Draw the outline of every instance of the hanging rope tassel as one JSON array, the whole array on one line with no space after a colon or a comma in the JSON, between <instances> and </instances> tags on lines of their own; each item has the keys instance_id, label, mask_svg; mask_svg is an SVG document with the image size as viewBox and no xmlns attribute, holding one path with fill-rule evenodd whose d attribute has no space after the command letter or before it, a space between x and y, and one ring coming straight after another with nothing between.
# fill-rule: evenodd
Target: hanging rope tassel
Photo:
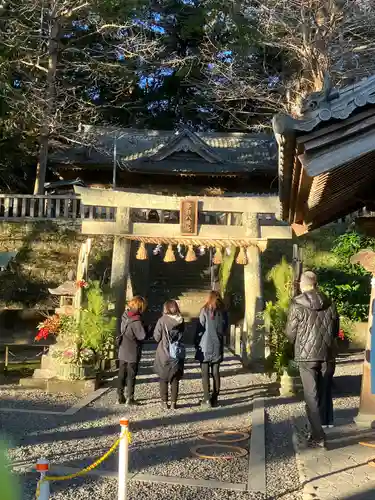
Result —
<instances>
[{"instance_id":1,"label":"hanging rope tassel","mask_svg":"<svg viewBox=\"0 0 375 500\"><path fill-rule=\"evenodd\" d=\"M186 262L193 262L197 260L196 254L194 250L193 245L189 245L188 248L188 250L185 259Z\"/></svg>"},{"instance_id":2,"label":"hanging rope tassel","mask_svg":"<svg viewBox=\"0 0 375 500\"><path fill-rule=\"evenodd\" d=\"M236 259L236 263L242 265L246 265L248 262L246 252L244 248L245 247L240 247L240 249Z\"/></svg>"},{"instance_id":3,"label":"hanging rope tassel","mask_svg":"<svg viewBox=\"0 0 375 500\"><path fill-rule=\"evenodd\" d=\"M215 253L213 259L213 264L217 265L222 264L223 260L223 257L221 248L217 247L215 249Z\"/></svg>"},{"instance_id":4,"label":"hanging rope tassel","mask_svg":"<svg viewBox=\"0 0 375 500\"><path fill-rule=\"evenodd\" d=\"M168 262L175 262L176 260L172 245L170 244L169 244L164 258L163 261L167 263Z\"/></svg>"},{"instance_id":5,"label":"hanging rope tassel","mask_svg":"<svg viewBox=\"0 0 375 500\"><path fill-rule=\"evenodd\" d=\"M144 242L141 242L136 254L136 259L139 260L147 260L148 258L148 254Z\"/></svg>"}]
</instances>

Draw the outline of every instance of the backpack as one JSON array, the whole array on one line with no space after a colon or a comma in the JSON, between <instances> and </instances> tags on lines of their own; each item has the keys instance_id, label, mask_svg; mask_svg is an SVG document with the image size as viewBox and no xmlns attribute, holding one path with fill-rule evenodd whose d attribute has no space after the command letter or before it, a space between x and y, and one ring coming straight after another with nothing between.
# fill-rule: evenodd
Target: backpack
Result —
<instances>
[{"instance_id":1,"label":"backpack","mask_svg":"<svg viewBox=\"0 0 375 500\"><path fill-rule=\"evenodd\" d=\"M174 360L181 361L185 359L186 353L185 347L183 343L179 340L171 341L170 335L167 327L165 327L166 329L166 334L168 342L169 348L169 354L170 358Z\"/></svg>"}]
</instances>

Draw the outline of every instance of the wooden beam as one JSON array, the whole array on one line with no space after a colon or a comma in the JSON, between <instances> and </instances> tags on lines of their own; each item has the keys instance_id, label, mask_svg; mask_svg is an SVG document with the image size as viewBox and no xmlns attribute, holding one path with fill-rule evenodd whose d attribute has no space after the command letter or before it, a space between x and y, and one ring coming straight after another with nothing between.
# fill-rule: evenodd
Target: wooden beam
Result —
<instances>
[{"instance_id":1,"label":"wooden beam","mask_svg":"<svg viewBox=\"0 0 375 500\"><path fill-rule=\"evenodd\" d=\"M274 225L276 226L260 226L260 237L263 239L292 239L292 230L290 226L288 225L280 226Z\"/></svg>"},{"instance_id":2,"label":"wooden beam","mask_svg":"<svg viewBox=\"0 0 375 500\"><path fill-rule=\"evenodd\" d=\"M291 225L291 227L294 233L295 233L297 237L306 234L309 230L308 226L306 224L302 223L303 224L295 223Z\"/></svg>"},{"instance_id":3,"label":"wooden beam","mask_svg":"<svg viewBox=\"0 0 375 500\"><path fill-rule=\"evenodd\" d=\"M102 206L106 207L111 206L125 206L138 209L172 210L179 211L181 200L185 199L184 197L159 195L144 193L138 193L115 190L86 188L75 186L75 193L80 196L84 205L98 206ZM190 199L198 199L200 211L215 212L238 212L269 213L279 214L279 200L277 196L257 195L248 195L250 196L226 197L186 197Z\"/></svg>"},{"instance_id":4,"label":"wooden beam","mask_svg":"<svg viewBox=\"0 0 375 500\"><path fill-rule=\"evenodd\" d=\"M198 229L198 236L182 236L180 233L180 224L144 223L134 223L128 232L115 222L110 221L90 220L82 220L82 234L96 235L100 234L113 235L132 235L138 238L160 238L188 240L200 239L225 240L235 239L242 240L248 239L245 235L243 226L211 225L200 225ZM291 239L291 231L289 226L262 226L261 231L260 238L279 239Z\"/></svg>"},{"instance_id":5,"label":"wooden beam","mask_svg":"<svg viewBox=\"0 0 375 500\"><path fill-rule=\"evenodd\" d=\"M303 166L300 175L299 184L296 199L294 218L295 223L303 223L307 207L307 201L309 197L310 192L313 180L313 178L309 176Z\"/></svg>"}]
</instances>

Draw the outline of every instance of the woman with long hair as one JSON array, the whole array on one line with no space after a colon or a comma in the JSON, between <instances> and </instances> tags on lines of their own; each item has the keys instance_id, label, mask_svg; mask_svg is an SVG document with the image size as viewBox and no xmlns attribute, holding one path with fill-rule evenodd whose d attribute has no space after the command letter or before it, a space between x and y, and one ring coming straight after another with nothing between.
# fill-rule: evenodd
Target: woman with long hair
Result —
<instances>
[{"instance_id":1,"label":"woman with long hair","mask_svg":"<svg viewBox=\"0 0 375 500\"><path fill-rule=\"evenodd\" d=\"M224 339L228 326L228 316L225 310L224 304L219 292L215 291L211 291L204 306L200 312L199 321L195 340L196 354L195 359L199 361L201 365L201 371L203 390L203 397L202 406L208 407L217 405L220 388L220 364L223 359ZM213 388L211 396L210 394L210 374L212 375L213 381Z\"/></svg>"},{"instance_id":2,"label":"woman with long hair","mask_svg":"<svg viewBox=\"0 0 375 500\"><path fill-rule=\"evenodd\" d=\"M163 315L158 321L154 330L154 338L158 344L155 360L154 367L156 373L160 378L160 389L161 405L163 409L168 409L168 389L170 384L171 394L171 409L176 409L178 396L179 382L183 375L185 354L185 350L183 342L184 324L177 302L174 300L169 300L164 304L163 311Z\"/></svg>"},{"instance_id":3,"label":"woman with long hair","mask_svg":"<svg viewBox=\"0 0 375 500\"><path fill-rule=\"evenodd\" d=\"M118 393L118 403L130 406L137 404L134 398L136 378L141 357L143 341L145 340L146 334L142 320L142 315L145 311L147 306L146 300L140 296L135 296L127 303L127 307L122 317L120 335L117 339L118 350L119 368L117 389ZM126 386L126 396L123 394Z\"/></svg>"}]
</instances>

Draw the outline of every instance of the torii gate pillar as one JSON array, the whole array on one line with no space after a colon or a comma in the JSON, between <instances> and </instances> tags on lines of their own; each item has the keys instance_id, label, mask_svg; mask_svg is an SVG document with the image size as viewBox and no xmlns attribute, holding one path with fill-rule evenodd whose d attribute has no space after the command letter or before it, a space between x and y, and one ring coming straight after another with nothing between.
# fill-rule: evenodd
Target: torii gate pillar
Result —
<instances>
[{"instance_id":1,"label":"torii gate pillar","mask_svg":"<svg viewBox=\"0 0 375 500\"><path fill-rule=\"evenodd\" d=\"M121 317L125 307L127 283L129 274L129 269L131 242L132 241L122 236L114 235L114 241L111 271L111 287L113 290L115 297L115 313L117 320L117 330L119 334ZM127 207L118 207L117 212L117 217L116 222L122 230L129 231L130 229L130 209Z\"/></svg>"},{"instance_id":2,"label":"torii gate pillar","mask_svg":"<svg viewBox=\"0 0 375 500\"><path fill-rule=\"evenodd\" d=\"M351 258L351 264L361 264L367 271L372 272L371 287L371 292L369 312L368 326L365 355L363 366L363 370L359 411L357 417L354 419L356 424L361 427L365 427L369 428L373 427L373 422L375 422L375 351L371 347L375 324L374 318L375 310L375 252L369 249L360 251Z\"/></svg>"}]
</instances>

